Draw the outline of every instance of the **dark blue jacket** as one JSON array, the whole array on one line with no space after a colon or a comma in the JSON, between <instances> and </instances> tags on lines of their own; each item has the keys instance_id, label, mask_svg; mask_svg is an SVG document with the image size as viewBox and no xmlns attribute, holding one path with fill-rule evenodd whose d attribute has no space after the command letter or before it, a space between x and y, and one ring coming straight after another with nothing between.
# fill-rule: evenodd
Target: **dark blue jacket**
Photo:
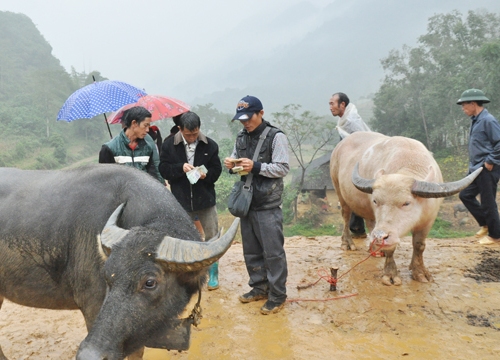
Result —
<instances>
[{"instance_id":1,"label":"dark blue jacket","mask_svg":"<svg viewBox=\"0 0 500 360\"><path fill-rule=\"evenodd\" d=\"M469 150L469 171L472 172L481 167L487 162L494 165L493 172L500 174L500 125L496 118L489 113L487 109L483 109L479 116L471 116L472 122L470 131Z\"/></svg>"}]
</instances>

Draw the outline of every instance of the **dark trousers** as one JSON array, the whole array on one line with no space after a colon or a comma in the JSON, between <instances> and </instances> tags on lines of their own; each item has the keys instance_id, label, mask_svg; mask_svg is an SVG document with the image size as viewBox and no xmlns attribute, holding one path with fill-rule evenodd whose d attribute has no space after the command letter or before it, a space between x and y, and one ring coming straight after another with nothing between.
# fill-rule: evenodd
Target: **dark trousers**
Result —
<instances>
[{"instance_id":1,"label":"dark trousers","mask_svg":"<svg viewBox=\"0 0 500 360\"><path fill-rule=\"evenodd\" d=\"M350 219L349 226L350 231L354 234L358 235L365 234L365 229L364 218L360 217L353 212Z\"/></svg>"},{"instance_id":2,"label":"dark trousers","mask_svg":"<svg viewBox=\"0 0 500 360\"><path fill-rule=\"evenodd\" d=\"M241 229L244 257L248 273L250 278L249 282L249 286L263 293L268 293L268 299L275 302L282 302L286 300L286 291L287 269L286 255L284 249L284 239L282 223L283 219L281 207L268 210L260 210L258 211L250 210L247 216L241 219Z\"/></svg>"},{"instance_id":3,"label":"dark trousers","mask_svg":"<svg viewBox=\"0 0 500 360\"><path fill-rule=\"evenodd\" d=\"M496 239L500 238L500 220L496 200L497 185L500 177L495 172L491 172L484 168L477 178L466 188L459 193L459 198L481 227L482 226L488 226L489 236ZM480 195L480 203L475 196Z\"/></svg>"}]
</instances>

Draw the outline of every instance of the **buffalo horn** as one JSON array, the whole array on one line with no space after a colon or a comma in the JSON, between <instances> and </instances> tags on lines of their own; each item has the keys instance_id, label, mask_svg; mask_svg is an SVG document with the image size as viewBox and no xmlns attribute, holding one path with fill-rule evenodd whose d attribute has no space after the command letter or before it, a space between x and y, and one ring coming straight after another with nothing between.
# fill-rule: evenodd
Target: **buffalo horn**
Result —
<instances>
[{"instance_id":1,"label":"buffalo horn","mask_svg":"<svg viewBox=\"0 0 500 360\"><path fill-rule=\"evenodd\" d=\"M373 185L375 181L374 179L368 179L362 178L359 174L359 163L356 163L352 173L352 181L355 187L361 191L367 193L371 194L373 191Z\"/></svg>"},{"instance_id":2,"label":"buffalo horn","mask_svg":"<svg viewBox=\"0 0 500 360\"><path fill-rule=\"evenodd\" d=\"M239 223L239 218L236 218L228 230L224 235L213 238L208 241L204 242L184 240L165 236L161 243L157 249L156 259L162 263L169 271L179 272L184 271L198 271L210 265L215 262L224 255L231 245L236 234Z\"/></svg>"},{"instance_id":3,"label":"buffalo horn","mask_svg":"<svg viewBox=\"0 0 500 360\"><path fill-rule=\"evenodd\" d=\"M111 249L115 244L120 242L127 234L130 231L121 228L116 225L117 220L121 213L125 204L122 204L118 206L109 218L104 228L101 233L100 237L103 250L109 256Z\"/></svg>"},{"instance_id":4,"label":"buffalo horn","mask_svg":"<svg viewBox=\"0 0 500 360\"><path fill-rule=\"evenodd\" d=\"M466 177L460 180L454 182L444 183L435 183L416 180L413 185L411 190L412 194L425 198L438 198L450 196L455 194L469 186L482 170L482 167L470 174Z\"/></svg>"}]
</instances>

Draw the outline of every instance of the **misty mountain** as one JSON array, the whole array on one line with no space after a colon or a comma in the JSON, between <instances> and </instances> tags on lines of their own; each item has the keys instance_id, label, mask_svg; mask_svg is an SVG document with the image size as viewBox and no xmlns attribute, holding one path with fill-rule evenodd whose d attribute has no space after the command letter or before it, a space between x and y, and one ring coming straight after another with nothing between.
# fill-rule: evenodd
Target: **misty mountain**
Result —
<instances>
[{"instance_id":1,"label":"misty mountain","mask_svg":"<svg viewBox=\"0 0 500 360\"><path fill-rule=\"evenodd\" d=\"M273 17L256 19L251 23L242 19L242 27L251 26L259 33L269 31L269 42L260 47L250 38L243 36L240 28L230 29L223 42L248 43L247 53L234 53L216 64L209 58L202 58L206 63L206 70L176 88L176 92L190 103L196 104L213 103L218 110L232 112L240 97L250 94L260 97L268 113L281 110L284 105L292 103L301 104L303 108L327 115L329 98L333 92L343 91L355 101L376 92L384 76L380 60L388 55L391 49L400 49L404 44L415 46L419 37L427 32L427 20L435 14L448 13L456 8L463 13L488 5L488 11L500 11L500 2L482 1L447 0L397 1L355 0L339 4L335 2L321 9L305 1L284 9ZM218 42L214 43L214 50L218 49Z\"/></svg>"},{"instance_id":2,"label":"misty mountain","mask_svg":"<svg viewBox=\"0 0 500 360\"><path fill-rule=\"evenodd\" d=\"M42 83L46 86L53 85L55 93L62 87L68 88L69 77L60 63L52 54L52 48L40 33L29 17L22 14L15 14L11 12L0 12L0 60L0 100L13 100L22 98L26 102L32 102L34 97L40 95L37 91L37 83ZM48 90L40 88L41 92ZM65 77L62 81L60 76Z\"/></svg>"}]
</instances>

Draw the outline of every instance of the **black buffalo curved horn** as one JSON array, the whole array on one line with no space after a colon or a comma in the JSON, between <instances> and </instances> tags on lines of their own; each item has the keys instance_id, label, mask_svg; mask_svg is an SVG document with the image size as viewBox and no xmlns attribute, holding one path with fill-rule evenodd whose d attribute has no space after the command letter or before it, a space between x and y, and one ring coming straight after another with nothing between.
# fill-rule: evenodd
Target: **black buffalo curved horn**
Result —
<instances>
[{"instance_id":1,"label":"black buffalo curved horn","mask_svg":"<svg viewBox=\"0 0 500 360\"><path fill-rule=\"evenodd\" d=\"M356 163L352 173L352 181L355 187L361 191L367 193L371 194L373 191L373 185L375 181L374 179L368 179L362 178L359 174L359 163Z\"/></svg>"},{"instance_id":2,"label":"black buffalo curved horn","mask_svg":"<svg viewBox=\"0 0 500 360\"><path fill-rule=\"evenodd\" d=\"M413 185L411 192L415 195L425 198L437 198L450 196L455 194L459 192L471 184L473 180L477 177L482 170L482 167L470 174L466 177L460 180L454 182L444 183L435 183L416 180Z\"/></svg>"},{"instance_id":3,"label":"black buffalo curved horn","mask_svg":"<svg viewBox=\"0 0 500 360\"><path fill-rule=\"evenodd\" d=\"M130 231L121 228L116 225L117 220L121 213L125 204L123 203L118 206L109 218L100 235L100 239L104 252L109 256L111 249L115 244L120 242L127 234Z\"/></svg>"},{"instance_id":4,"label":"black buffalo curved horn","mask_svg":"<svg viewBox=\"0 0 500 360\"><path fill-rule=\"evenodd\" d=\"M161 243L157 249L156 259L170 271L198 271L210 265L215 262L224 255L231 245L236 234L239 223L239 218L236 218L226 233L222 236L217 237L205 242L184 240L165 236Z\"/></svg>"}]
</instances>

